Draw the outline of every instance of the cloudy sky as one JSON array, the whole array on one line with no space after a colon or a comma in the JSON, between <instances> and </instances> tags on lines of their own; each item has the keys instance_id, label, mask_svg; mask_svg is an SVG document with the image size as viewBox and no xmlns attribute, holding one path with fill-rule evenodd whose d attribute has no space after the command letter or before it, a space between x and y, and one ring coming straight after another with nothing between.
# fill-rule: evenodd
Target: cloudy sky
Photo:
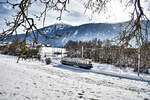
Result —
<instances>
[{"instance_id":1,"label":"cloudy sky","mask_svg":"<svg viewBox=\"0 0 150 100\"><path fill-rule=\"evenodd\" d=\"M56 23L65 23L73 25L79 25L87 23L101 23L99 22L106 23L114 23L128 21L130 18L130 14L132 11L132 7L128 7L126 8L123 3L118 2L121 0L111 0L113 1L107 4L107 7L108 5L107 13L102 12L99 14L94 14L93 17L91 17L92 11L90 10L85 11L84 5L81 2L81 0L70 0L69 6L68 4L67 6L67 10L70 12L64 12L62 16L62 20L60 21L59 21L56 19L59 15L59 13L55 11L49 11L46 18L45 25L46 26ZM4 3L1 3L6 0L0 0L0 22L1 28L0 26L0 31L1 33L2 29L6 29L6 27L4 24L4 19L11 20L12 20L12 18L11 16L16 14L17 11L11 8L8 4ZM30 13L28 14L32 17L34 17L35 14L38 14L43 10L44 6L38 3L34 3L30 8ZM148 17L149 19L150 17L150 0L141 0L142 2L142 6ZM42 21L39 21L35 18L36 23L39 29L40 28L42 27ZM126 2L126 0L122 0L124 2ZM9 0L12 1L17 1L15 0ZM84 0L82 0L83 3ZM20 30L19 30L20 32L22 31Z\"/></svg>"}]
</instances>

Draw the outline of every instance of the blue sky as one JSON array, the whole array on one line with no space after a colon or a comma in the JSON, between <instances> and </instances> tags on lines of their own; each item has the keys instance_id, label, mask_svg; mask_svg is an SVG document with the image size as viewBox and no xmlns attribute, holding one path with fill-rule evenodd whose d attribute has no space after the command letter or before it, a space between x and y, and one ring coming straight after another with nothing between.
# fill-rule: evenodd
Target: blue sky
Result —
<instances>
[{"instance_id":1,"label":"blue sky","mask_svg":"<svg viewBox=\"0 0 150 100\"><path fill-rule=\"evenodd\" d=\"M59 15L59 13L55 11L49 11L46 18L45 25L46 26L56 23L65 23L73 25L79 25L87 23L100 23L98 22L114 23L128 21L130 18L130 13L131 13L133 8L131 7L127 7L126 9L123 2L122 4L118 1L120 0L112 0L112 2L108 3L107 7L108 5L107 13L102 12L99 14L94 14L92 18L91 19L91 15L92 11L91 10L87 10L85 14L85 9L83 5L83 4L79 3L82 1L80 0L70 0L70 4L68 5L67 6L67 10L69 10L69 12L64 12L62 16L62 19L63 20L59 21L56 19ZM4 3L0 3L0 23L1 27L0 28L0 32L3 31L1 30L6 28L6 26L4 24L4 18L10 20L12 20L12 18L11 16L16 14L14 9L12 9L9 5ZM34 17L35 14L39 14L41 10L45 7L44 6L38 3L36 3L30 7L30 11L29 16L33 17L35 19L37 27L39 28L43 27L42 25L42 21L39 21L35 18ZM140 0L144 2L145 3L142 3L143 8L149 19L150 17L150 0ZM128 0L123 0L121 1L125 2ZM0 0L0 2L4 1L6 0ZM83 2L88 0L82 0ZM15 0L9 0L12 1L17 1ZM18 31L22 32L21 29Z\"/></svg>"}]
</instances>

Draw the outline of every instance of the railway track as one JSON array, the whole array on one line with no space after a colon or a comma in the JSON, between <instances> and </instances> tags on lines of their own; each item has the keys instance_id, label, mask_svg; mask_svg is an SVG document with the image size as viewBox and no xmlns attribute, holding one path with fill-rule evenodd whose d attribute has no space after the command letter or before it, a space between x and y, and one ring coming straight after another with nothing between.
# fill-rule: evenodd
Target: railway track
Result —
<instances>
[{"instance_id":1,"label":"railway track","mask_svg":"<svg viewBox=\"0 0 150 100\"><path fill-rule=\"evenodd\" d=\"M101 70L97 70L91 69L90 71L97 74L100 74L108 76L117 77L121 79L127 79L141 81L148 82L150 85L150 77L143 76L139 75L140 76L136 75L138 76L129 74L118 73L105 71Z\"/></svg>"},{"instance_id":2,"label":"railway track","mask_svg":"<svg viewBox=\"0 0 150 100\"><path fill-rule=\"evenodd\" d=\"M115 77L122 79L127 79L134 80L138 81L147 82L150 84L150 76L148 77L149 76L145 76L139 75L139 76L135 74L135 75L121 73L117 73L108 71L100 70L96 70L92 68L90 69L86 69L78 67L66 65L62 65L65 67L68 67L66 68L65 69L69 68L68 69L74 70L78 70L84 72L89 72L93 73L100 74L108 76Z\"/></svg>"},{"instance_id":3,"label":"railway track","mask_svg":"<svg viewBox=\"0 0 150 100\"><path fill-rule=\"evenodd\" d=\"M138 81L147 82L150 84L150 76L147 76L145 75L146 76L140 75L139 76L135 74L134 75L130 74L112 72L103 70L95 70L93 65L93 68L89 69L87 69L81 68L76 66L75 68L75 66L67 65L62 65L67 67L70 68L70 66L72 70L76 69L74 70L79 70L85 72L90 72L98 74L100 74L113 77L117 77L121 79L127 79L134 80Z\"/></svg>"}]
</instances>

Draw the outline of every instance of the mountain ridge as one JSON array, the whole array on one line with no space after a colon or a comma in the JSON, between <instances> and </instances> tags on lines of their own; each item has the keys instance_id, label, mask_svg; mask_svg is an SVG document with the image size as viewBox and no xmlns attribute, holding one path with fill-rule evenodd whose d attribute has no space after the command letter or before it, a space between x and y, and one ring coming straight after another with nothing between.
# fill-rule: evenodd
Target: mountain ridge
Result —
<instances>
[{"instance_id":1,"label":"mountain ridge","mask_svg":"<svg viewBox=\"0 0 150 100\"><path fill-rule=\"evenodd\" d=\"M74 26L66 24L63 23L63 24L58 23L44 27L34 31L34 35L35 33L37 37L38 35L38 43L44 44L46 45L48 44L52 46L64 46L69 40L78 41L89 41L94 39L95 38L99 39L103 41L104 40L109 39L109 40L118 35L116 34L122 30L122 27L120 26L124 26L128 23L126 22L122 22L124 23L91 23L83 24L78 26ZM27 43L29 43L33 42L33 33L31 33L29 37L27 39ZM56 38L52 38L46 39L41 35L37 32L39 31L48 36L49 37L54 37ZM11 41L16 38L15 37L15 36L12 36L5 41L9 42ZM19 39L23 39L25 35L26 34L18 34Z\"/></svg>"}]
</instances>

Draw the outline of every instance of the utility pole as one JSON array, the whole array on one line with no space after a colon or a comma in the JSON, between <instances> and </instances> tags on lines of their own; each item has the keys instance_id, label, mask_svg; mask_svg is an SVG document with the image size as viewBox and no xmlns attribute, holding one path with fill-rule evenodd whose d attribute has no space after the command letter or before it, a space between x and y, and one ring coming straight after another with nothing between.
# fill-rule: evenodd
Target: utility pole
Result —
<instances>
[{"instance_id":1,"label":"utility pole","mask_svg":"<svg viewBox=\"0 0 150 100\"><path fill-rule=\"evenodd\" d=\"M83 57L83 53L84 55L83 49L84 49L82 45L82 59Z\"/></svg>"},{"instance_id":2,"label":"utility pole","mask_svg":"<svg viewBox=\"0 0 150 100\"><path fill-rule=\"evenodd\" d=\"M61 59L63 54L62 49L64 48L61 48Z\"/></svg>"},{"instance_id":3,"label":"utility pole","mask_svg":"<svg viewBox=\"0 0 150 100\"><path fill-rule=\"evenodd\" d=\"M140 64L141 66L140 62L141 63L140 59L141 61L140 49L140 45L138 48L138 77L140 73Z\"/></svg>"}]
</instances>

